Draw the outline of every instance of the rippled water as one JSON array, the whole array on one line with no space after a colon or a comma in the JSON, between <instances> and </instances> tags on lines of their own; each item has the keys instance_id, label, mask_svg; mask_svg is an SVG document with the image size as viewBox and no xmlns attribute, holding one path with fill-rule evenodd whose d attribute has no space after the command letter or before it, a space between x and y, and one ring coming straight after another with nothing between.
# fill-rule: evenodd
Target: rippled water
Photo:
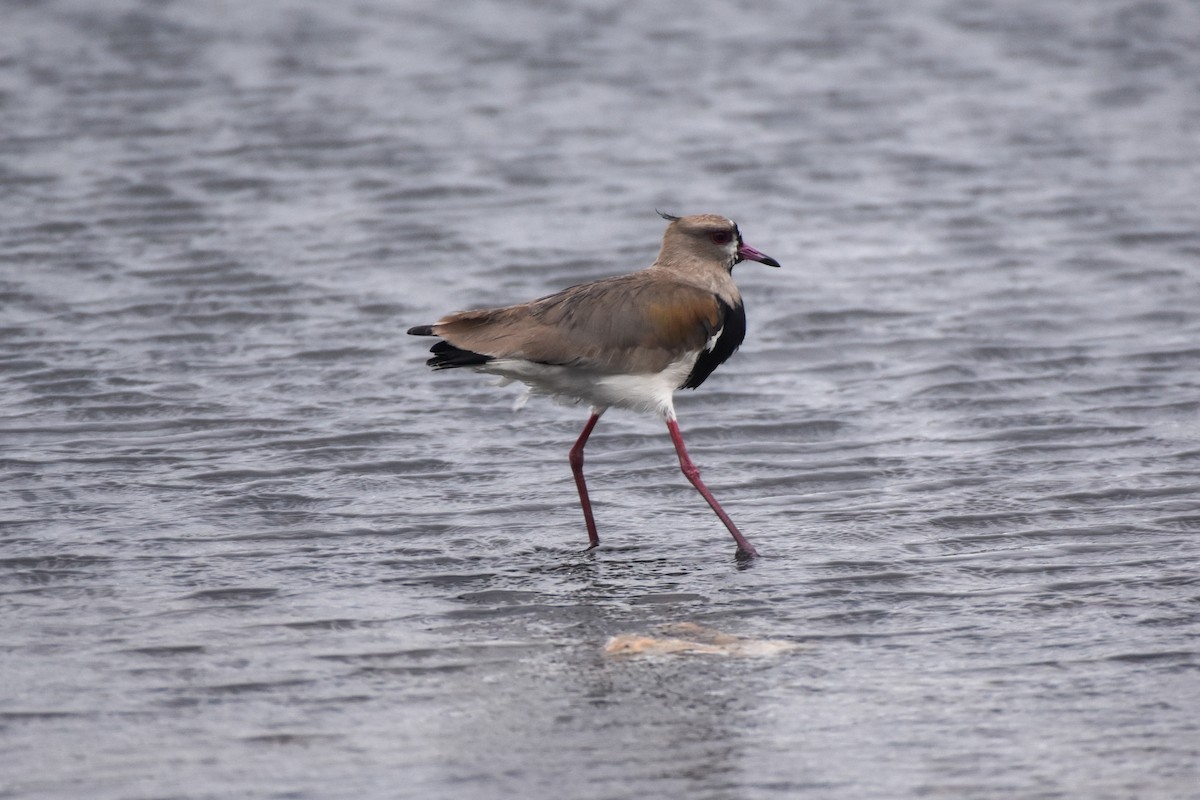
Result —
<instances>
[{"instance_id":1,"label":"rippled water","mask_svg":"<svg viewBox=\"0 0 1200 800\"><path fill-rule=\"evenodd\" d=\"M1200 10L1190 2L705 2L675 7L617 2L6 2L0 32L0 464L0 605L0 797L1173 798L1200 796L1200 281ZM587 463L603 547L590 553L565 457L586 412L537 402L513 415L514 392L472 375L428 373L423 343L402 331L458 308L513 302L650 263L663 227L654 210L727 213L784 270L738 267L751 327L742 352L678 405L683 431L707 482L765 557L739 565L727 534L682 476L660 422L612 412L593 435ZM607 638L683 622L800 645L773 656L604 656Z\"/></svg>"}]
</instances>

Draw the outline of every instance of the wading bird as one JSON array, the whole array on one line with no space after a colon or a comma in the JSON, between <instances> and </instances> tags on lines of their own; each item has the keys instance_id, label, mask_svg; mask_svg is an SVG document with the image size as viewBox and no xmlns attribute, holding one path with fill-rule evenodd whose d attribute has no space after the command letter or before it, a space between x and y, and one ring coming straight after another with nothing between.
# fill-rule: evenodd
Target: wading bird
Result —
<instances>
[{"instance_id":1,"label":"wading bird","mask_svg":"<svg viewBox=\"0 0 1200 800\"><path fill-rule=\"evenodd\" d=\"M435 369L469 368L527 384L529 393L547 395L566 402L590 404L591 415L568 455L589 536L589 549L600 544L583 472L584 446L601 415L611 406L658 414L665 421L684 474L705 499L736 541L738 556L758 555L705 485L686 451L673 406L673 393L680 388L696 388L741 345L747 326L742 299L731 275L734 265L748 259L779 268L779 262L745 243L736 224L725 217L709 214L680 217L660 214L669 221L657 259L650 267L633 273L585 283L521 305L453 313L435 323L409 328L409 335L440 337L427 364Z\"/></svg>"}]
</instances>

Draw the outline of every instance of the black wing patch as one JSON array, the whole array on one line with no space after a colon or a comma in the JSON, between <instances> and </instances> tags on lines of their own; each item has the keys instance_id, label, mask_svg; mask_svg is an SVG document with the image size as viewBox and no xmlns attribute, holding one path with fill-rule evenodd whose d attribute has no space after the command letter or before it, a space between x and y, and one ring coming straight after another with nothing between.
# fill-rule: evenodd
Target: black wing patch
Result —
<instances>
[{"instance_id":1,"label":"black wing patch","mask_svg":"<svg viewBox=\"0 0 1200 800\"><path fill-rule=\"evenodd\" d=\"M718 298L720 313L720 325L713 333L721 331L711 350L702 351L681 388L698 388L714 370L728 359L739 347L743 341L746 331L746 319L744 305L740 302L735 306L731 306Z\"/></svg>"},{"instance_id":2,"label":"black wing patch","mask_svg":"<svg viewBox=\"0 0 1200 800\"><path fill-rule=\"evenodd\" d=\"M438 341L429 351L435 355L426 361L427 365L435 369L443 369L474 366L478 366L493 361L493 357L477 353L457 347L445 341Z\"/></svg>"}]
</instances>

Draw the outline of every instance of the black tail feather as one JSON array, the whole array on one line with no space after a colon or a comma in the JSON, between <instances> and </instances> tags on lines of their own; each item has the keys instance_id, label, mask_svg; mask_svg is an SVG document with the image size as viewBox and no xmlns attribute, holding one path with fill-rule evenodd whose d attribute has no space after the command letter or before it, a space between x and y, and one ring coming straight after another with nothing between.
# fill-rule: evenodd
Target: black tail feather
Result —
<instances>
[{"instance_id":1,"label":"black tail feather","mask_svg":"<svg viewBox=\"0 0 1200 800\"><path fill-rule=\"evenodd\" d=\"M493 361L493 357L459 348L445 341L439 341L429 351L435 355L427 361L427 365L435 369L442 369L477 366Z\"/></svg>"}]
</instances>

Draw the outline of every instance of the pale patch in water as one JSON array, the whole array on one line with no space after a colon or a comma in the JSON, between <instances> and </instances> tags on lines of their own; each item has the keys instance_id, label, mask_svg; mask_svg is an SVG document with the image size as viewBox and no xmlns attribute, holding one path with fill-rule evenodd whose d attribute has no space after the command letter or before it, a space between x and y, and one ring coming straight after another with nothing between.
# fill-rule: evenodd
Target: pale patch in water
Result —
<instances>
[{"instance_id":1,"label":"pale patch in water","mask_svg":"<svg viewBox=\"0 0 1200 800\"><path fill-rule=\"evenodd\" d=\"M801 648L800 644L786 640L756 639L737 636L688 622L660 626L659 631L669 635L662 637L634 634L620 634L609 639L603 651L606 656L614 657L677 654L706 654L727 656L754 657L769 656Z\"/></svg>"}]
</instances>

